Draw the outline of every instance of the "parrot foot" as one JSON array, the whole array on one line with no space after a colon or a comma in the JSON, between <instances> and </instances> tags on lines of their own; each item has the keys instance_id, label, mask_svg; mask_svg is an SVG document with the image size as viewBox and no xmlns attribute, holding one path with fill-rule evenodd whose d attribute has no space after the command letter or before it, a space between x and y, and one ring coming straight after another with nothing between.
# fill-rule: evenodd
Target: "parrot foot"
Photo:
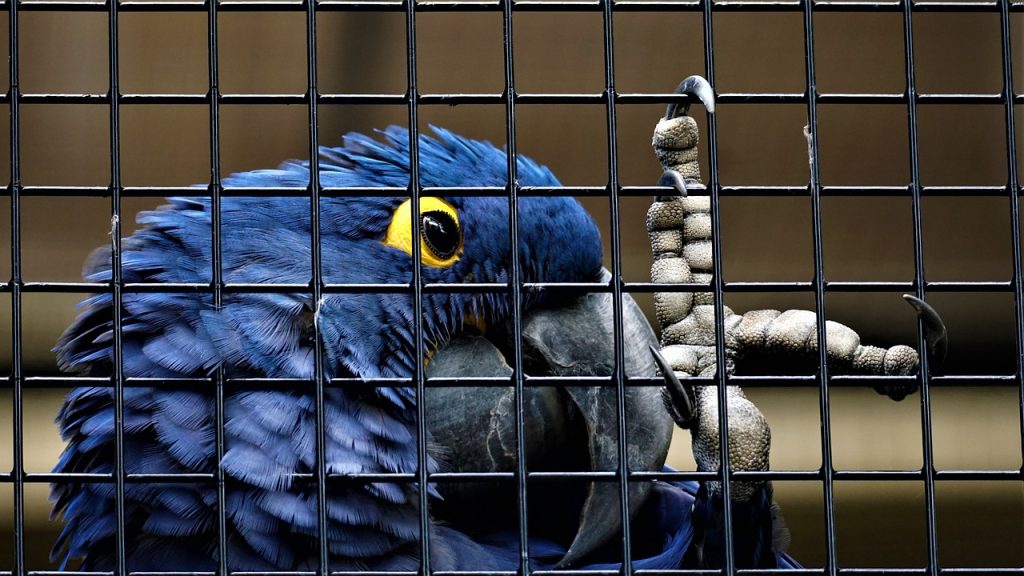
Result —
<instances>
[{"instance_id":1,"label":"parrot foot","mask_svg":"<svg viewBox=\"0 0 1024 576\"><path fill-rule=\"evenodd\" d=\"M756 310L745 313L727 338L727 345L732 345L736 357L740 358L753 354L786 357L814 355L818 351L817 328L817 316L813 311L793 310L782 312L774 310ZM834 366L838 372L849 372L858 374L906 376L915 374L920 366L918 352L909 346L897 345L887 349L861 345L859 335L852 329L838 322L826 321L827 355L830 366ZM923 323L929 358L938 366L944 361L948 345L947 330L940 316L933 307L911 295L903 296L914 307ZM898 401L917 389L916 383L896 383L875 387L878 392Z\"/></svg>"},{"instance_id":2,"label":"parrot foot","mask_svg":"<svg viewBox=\"0 0 1024 576\"><path fill-rule=\"evenodd\" d=\"M687 115L691 102L669 104L655 134L654 147L665 168L658 186L672 186L680 196L687 196L687 182L697 183L700 179L699 168L696 162L697 127L695 121ZM709 114L714 114L715 106L714 91L706 79L695 75L683 80L677 87L673 94L689 95L701 101Z\"/></svg>"},{"instance_id":3,"label":"parrot foot","mask_svg":"<svg viewBox=\"0 0 1024 576\"><path fill-rule=\"evenodd\" d=\"M652 345L650 349L665 381L665 387L661 390L667 411L679 427L690 430L694 457L700 471L716 471L720 468L718 390L716 386L703 386L696 390L690 383L683 384L678 375L686 377L691 375L712 376L715 370L713 346L668 345L664 349L665 355ZM768 470L771 432L767 420L761 412L744 394L740 387L730 384L726 389L726 409L728 416L728 443L730 470ZM732 500L739 502L748 500L764 485L764 481L737 481L732 483ZM720 493L721 483L717 481L706 482L708 489L714 494ZM727 363L726 371L731 371L731 364Z\"/></svg>"},{"instance_id":4,"label":"parrot foot","mask_svg":"<svg viewBox=\"0 0 1024 576\"><path fill-rule=\"evenodd\" d=\"M671 104L654 130L653 147L664 170L658 185L672 186L681 196L657 197L648 212L647 227L654 258L651 273L652 282L710 285L713 271L713 242L710 198L706 196L687 196L687 187L701 179L697 157L698 131L696 121L687 115L689 103ZM729 356L724 364L730 373L735 363L755 357L772 358L773 367L795 361L804 362L816 356L818 349L816 312L802 310L754 310L740 316L724 307L725 344ZM667 291L653 294L666 354L674 367L692 375L714 374L714 354L711 348L715 341L714 307L718 305L711 292ZM844 325L828 321L826 325L828 363L837 370L861 374L906 376L917 372L919 365L918 351L906 346L894 346L887 349L861 345L859 334ZM948 345L946 329L938 313L926 303L913 296L904 296L921 316L930 359L938 366L944 359ZM704 79L692 75L677 86L676 93L693 95L704 102L710 114L714 112L714 91ZM916 389L916 383L901 382L877 387L877 391L899 400ZM701 360L684 369L674 361L685 358ZM686 354L667 353L678 346L686 349Z\"/></svg>"},{"instance_id":5,"label":"parrot foot","mask_svg":"<svg viewBox=\"0 0 1024 576\"><path fill-rule=\"evenodd\" d=\"M726 386L726 407L728 422L728 443L729 469L733 471L767 471L769 467L771 436L770 427L763 413L745 395L739 386ZM699 471L716 471L720 470L719 396L717 387L705 386L698 391L696 408L697 416L694 428L691 430L693 455ZM738 502L748 501L766 482L762 480L747 481L731 481L731 500ZM721 491L721 482L708 480L707 487L714 495Z\"/></svg>"},{"instance_id":6,"label":"parrot foot","mask_svg":"<svg viewBox=\"0 0 1024 576\"><path fill-rule=\"evenodd\" d=\"M665 381L665 387L661 390L667 411L679 427L690 430L694 457L700 471L716 471L720 468L719 435L718 388L714 386L703 386L696 392L691 384L682 382L678 375L686 377L691 375L710 376L715 372L713 347L671 345L664 348L670 360L652 345L650 350ZM730 384L726 389L726 408L728 415L728 444L730 468L734 470L750 470L763 471L768 469L771 432L767 421L763 414L744 394L740 387ZM747 501L764 485L764 481L737 481L732 483L732 499L738 502ZM711 481L706 485L714 495L721 491L721 482ZM727 362L727 371L731 371L731 365Z\"/></svg>"}]
</instances>

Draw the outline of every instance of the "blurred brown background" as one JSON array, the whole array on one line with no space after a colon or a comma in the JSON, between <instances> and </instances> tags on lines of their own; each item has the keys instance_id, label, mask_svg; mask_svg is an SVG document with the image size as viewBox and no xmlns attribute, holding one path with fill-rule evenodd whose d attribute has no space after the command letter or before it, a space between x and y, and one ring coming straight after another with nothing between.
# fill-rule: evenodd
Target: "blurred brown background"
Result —
<instances>
[{"instance_id":1,"label":"blurred brown background","mask_svg":"<svg viewBox=\"0 0 1024 576\"><path fill-rule=\"evenodd\" d=\"M840 482L835 485L838 556L842 566L923 567L927 562L923 484L919 482ZM914 272L910 199L853 197L822 200L826 279L833 280L911 280ZM938 482L938 555L942 566L1024 566L1024 489L1021 482ZM721 209L726 280L811 280L811 204L806 197L724 199ZM1011 219L1008 198L962 197L923 200L924 254L927 280L1008 280L1011 275ZM901 185L909 181L908 131L905 105L819 105L820 171L824 184ZM21 90L26 93L105 93L108 85L106 15L98 13L24 12L20 18ZM726 185L807 183L806 105L722 105L718 108L720 181ZM935 462L939 469L1021 469L1020 391L995 387L933 391ZM604 87L600 13L516 13L515 83L520 93L599 93ZM121 89L126 93L205 93L208 87L205 13L125 13L120 16ZM819 13L814 21L819 92L904 92L903 20L900 13ZM403 93L406 79L404 13L325 13L318 16L320 90L324 93ZM108 112L106 105L22 105L22 171L24 184L76 185L109 183ZM715 14L716 89L720 92L805 91L801 13ZM209 181L208 109L204 105L122 106L122 173L126 185L186 185ZM303 93L306 87L304 14L222 12L219 22L221 86L224 93ZM1008 182L1003 105L920 105L920 174L925 185L1002 184ZM914 20L918 91L928 93L998 93L1002 88L998 14L915 13ZM499 13L424 13L417 16L421 93L499 92L503 89L501 22ZM914 469L922 466L920 395L895 404L867 389L832 390L833 462L838 469ZM699 14L619 12L614 19L618 91L665 93L686 75L703 72L703 35ZM27 198L23 200L23 269L26 280L78 281L81 263L92 248L108 241L109 199ZM604 185L608 176L604 105L519 105L518 148L552 167L566 185ZM952 338L947 373L1010 374L1015 371L1012 296L1000 293L940 294L928 296L949 325ZM223 105L221 155L225 173L264 167L307 154L306 107ZM820 466L820 426L815 388L751 391L774 427L773 468L811 470ZM827 316L855 327L867 342L885 345L916 342L916 319L896 293L827 295ZM808 567L824 564L823 490L816 482L782 482L775 489L793 532L792 553ZM49 349L75 314L76 295L25 295L25 361L28 374L53 374L56 369ZM648 144L661 105L621 105L619 109L619 175L624 184L652 184L660 171ZM61 447L52 420L63 392L26 390L26 470L50 470ZM320 106L320 142L335 144L342 133L406 123L404 106ZM505 134L503 106L423 106L421 120L501 144ZM621 219L627 280L648 279L650 256L643 225L648 199L624 199ZM29 569L44 569L56 526L47 520L46 486L33 483L27 487ZM811 293L732 294L726 302L735 309L814 307ZM0 483L0 571L12 567L12 489ZM0 366L9 367L11 343L9 294L0 295ZM1013 15L1014 72L1019 92L1024 78L1020 14ZM11 425L0 426L0 471L12 469ZM0 217L0 271L9 269L9 219ZM587 206L608 233L608 202L588 199ZM692 469L686 437L675 445L674 464ZM159 204L155 198L125 200L126 215ZM11 419L10 391L0 389L0 421ZM0 138L0 157L8 157L7 138ZM8 213L9 201L0 198L0 213Z\"/></svg>"}]
</instances>

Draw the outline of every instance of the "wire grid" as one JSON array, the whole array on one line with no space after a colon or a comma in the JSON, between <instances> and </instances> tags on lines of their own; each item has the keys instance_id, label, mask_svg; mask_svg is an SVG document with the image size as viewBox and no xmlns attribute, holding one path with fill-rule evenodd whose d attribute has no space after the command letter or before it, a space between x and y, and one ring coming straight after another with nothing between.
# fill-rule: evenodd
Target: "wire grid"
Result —
<instances>
[{"instance_id":1,"label":"wire grid","mask_svg":"<svg viewBox=\"0 0 1024 576\"><path fill-rule=\"evenodd\" d=\"M13 366L8 382L13 391L14 469L0 478L14 487L15 567L0 576L105 575L110 573L27 570L25 563L25 484L58 481L115 483L117 574L125 573L124 489L131 482L216 482L220 504L226 500L224 473L128 474L124 472L123 405L125 387L216 387L217 459L224 455L224 397L235 390L288 387L315 390L318 463L314 472L297 477L317 484L320 551L317 570L270 573L291 576L319 574L397 576L432 573L447 576L617 574L609 571L530 571L527 555L527 481L536 478L572 478L619 483L625 576L662 572L631 569L628 482L659 479L722 480L721 472L651 472L620 469L614 472L528 472L521 457L514 472L472 473L427 473L425 404L418 404L418 472L343 475L362 481L417 482L419 491L422 566L418 572L339 572L329 570L326 525L326 483L342 476L325 472L324 389L329 386L414 386L421 398L427 386L514 386L517 450L524 452L524 388L535 386L612 386L617 388L619 462L626 462L625 387L659 385L658 378L625 377L621 295L672 290L695 292L708 289L700 284L659 284L623 281L619 220L619 198L666 193L666 187L619 185L616 105L680 102L684 97L669 94L619 93L615 88L613 15L631 11L688 11L702 14L706 79L715 84L713 15L726 11L798 12L803 14L806 84L805 93L719 93L718 103L807 104L812 164L808 186L723 186L719 181L716 120L708 120L709 184L690 193L711 195L718 377L693 382L718 386L721 447L726 445L725 384L732 383L746 387L799 386L818 388L821 425L821 469L805 471L729 472L730 479L800 480L823 483L827 562L823 568L802 570L808 574L897 574L1024 573L1024 568L943 568L938 565L934 484L939 480L1024 480L1023 470L934 470L930 386L1014 386L1019 390L1021 431L1024 425L1024 309L1014 105L1024 103L1024 95L1013 92L1010 14L1024 11L1024 3L1005 0L971 2L911 1L856 2L800 0L672 1L441 0L428 3L386 0L157 1L127 0L119 2L6 0L3 4L9 15L10 92L2 96L10 110L11 280L0 287L12 295ZM113 377L26 377L22 363L23 293L111 293L118 304L125 292L210 293L219 308L226 293L307 292L317 301L326 293L404 292L413 295L415 345L422 350L422 294L456 292L506 292L514 299L512 378L427 378L418 364L412 378L325 378L322 339L316 334L314 379L226 378L221 369L211 378L136 378L123 375L120 305L114 305ZM507 196L510 207L510 246L518 245L518 199L551 194L608 197L612 231L610 283L521 283L518 250L514 254L509 283L425 284L415 266L411 284L328 284L323 281L320 258L319 199L338 196L411 196L414 214L423 196ZM945 292L1013 292L1015 309L1016 375L932 376L926 354L921 354L921 373L915 377L832 376L826 362L826 292ZM320 185L317 162L310 163L310 184L305 188L236 188L220 186L220 104L296 104L308 106L310 158L317 157L319 104L386 104L407 106L410 131L410 183L408 188L327 188ZM431 570L427 482L460 480L515 480L521 553L517 572L443 572ZM928 565L924 568L850 569L837 565L833 484L836 480L916 480L924 482ZM164 195L212 197L213 279L210 284L125 283L121 278L121 199ZM25 387L110 386L115 390L116 466L114 473L53 474L24 472L24 391ZM226 196L309 196L313 279L312 284L225 284L221 267L220 204ZM923 468L909 471L833 470L828 389L834 386L864 386L900 380L920 382ZM722 302L725 292L813 292L817 308L818 376L725 376ZM814 275L811 282L725 282L722 276L720 198L726 196L796 196L811 197ZM540 289L612 293L615 373L608 377L536 377L523 374L521 293ZM825 280L822 239L821 198L829 196L910 196L913 210L914 280L909 282L838 282ZM35 196L111 198L113 262L111 283L22 281L21 198ZM1013 274L1011 281L936 282L925 279L922 239L921 198L958 195L1009 196L1012 234ZM606 186L524 187L516 183L516 111L519 104L605 104L607 125L608 177ZM903 104L907 106L911 181L905 186L822 186L819 175L817 106L824 103ZM207 187L134 187L121 185L119 107L123 104L192 104L209 106L211 184ZM513 13L523 11L597 11L603 16L605 90L595 94L521 94L515 91ZM208 13L209 92L205 94L125 94L118 87L118 17L121 12L166 12L171 10ZM22 94L19 88L19 11L102 11L108 14L109 88L106 94ZM433 104L504 104L510 185L503 187L453 188L422 187L418 180L418 106ZM408 73L406 94L321 94L317 87L317 13L329 11L388 11L405 13ZM227 11L304 11L306 18L308 91L304 94L222 94L218 84L218 13ZM21 184L20 105L37 103L109 105L110 186L25 186ZM814 16L815 12L900 12L903 21L906 91L901 93L817 93L814 54ZM1004 104L1009 178L1004 186L921 186L916 112L919 104ZM913 14L921 11L998 12L1000 18L1003 88L999 94L918 94L915 85ZM416 13L478 11L501 12L505 86L502 94L420 94L417 85ZM667 571L682 574L772 573L764 570L738 570L733 561L729 484L723 481L727 553L723 570ZM227 550L227 512L218 505L218 550ZM228 557L220 552L217 572L188 574L230 574ZM722 469L728 469L728 451L721 449ZM420 245L413 242L413 259L420 261ZM919 326L918 351L926 348ZM415 238L421 223L413 218Z\"/></svg>"}]
</instances>

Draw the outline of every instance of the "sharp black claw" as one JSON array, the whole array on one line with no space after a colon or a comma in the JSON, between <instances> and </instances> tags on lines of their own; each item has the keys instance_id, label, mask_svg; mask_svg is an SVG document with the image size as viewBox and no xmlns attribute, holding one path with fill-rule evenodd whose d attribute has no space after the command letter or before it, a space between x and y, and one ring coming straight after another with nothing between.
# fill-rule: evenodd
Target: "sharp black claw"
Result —
<instances>
[{"instance_id":1,"label":"sharp black claw","mask_svg":"<svg viewBox=\"0 0 1024 576\"><path fill-rule=\"evenodd\" d=\"M685 386L680 382L671 366L657 348L651 345L650 349L666 384L663 390L663 397L667 408L676 424L685 429L691 428L696 418L696 405L694 392L692 386Z\"/></svg>"},{"instance_id":2,"label":"sharp black claw","mask_svg":"<svg viewBox=\"0 0 1024 576\"><path fill-rule=\"evenodd\" d=\"M658 182L658 186L672 186L682 198L688 195L686 182L682 174L675 170L665 170Z\"/></svg>"},{"instance_id":3,"label":"sharp black claw","mask_svg":"<svg viewBox=\"0 0 1024 576\"><path fill-rule=\"evenodd\" d=\"M705 106L709 114L713 114L715 107L714 91L706 79L700 76L695 75L686 78L679 84L674 93L679 94L691 95L699 99ZM688 113L690 102L684 103L675 103L669 104L666 110L665 119L671 119Z\"/></svg>"},{"instance_id":4,"label":"sharp black claw","mask_svg":"<svg viewBox=\"0 0 1024 576\"><path fill-rule=\"evenodd\" d=\"M945 360L948 347L948 337L947 330L938 312L931 306L921 299L909 294L904 294L903 298L915 309L918 315L922 320L930 359L936 368L941 366Z\"/></svg>"}]
</instances>

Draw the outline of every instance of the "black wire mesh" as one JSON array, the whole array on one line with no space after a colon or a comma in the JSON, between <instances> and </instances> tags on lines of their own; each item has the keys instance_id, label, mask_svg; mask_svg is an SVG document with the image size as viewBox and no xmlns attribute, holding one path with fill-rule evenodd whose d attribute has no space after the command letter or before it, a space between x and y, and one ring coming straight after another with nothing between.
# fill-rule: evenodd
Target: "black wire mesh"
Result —
<instances>
[{"instance_id":1,"label":"black wire mesh","mask_svg":"<svg viewBox=\"0 0 1024 576\"><path fill-rule=\"evenodd\" d=\"M274 1L3 1L8 15L10 91L0 97L10 108L11 280L0 285L11 297L12 368L3 385L12 389L13 468L0 481L13 487L14 566L0 576L98 575L106 573L33 570L26 565L25 486L61 481L114 483L117 495L117 573L125 573L124 493L127 482L216 482L220 503L226 501L224 472L185 474L125 474L123 447L123 390L133 387L216 389L218 460L224 455L224 397L235 390L294 388L316 392L318 460L315 472L296 477L318 486L319 556L316 571L273 572L278 575L351 574L328 569L326 486L336 480L417 482L419 489L422 574L513 574L488 572L450 573L431 571L427 482L496 479L515 481L522 551L527 549L527 485L533 479L570 478L619 483L625 574L652 572L632 570L628 482L661 479L705 480L722 477L714 472L634 472L621 465L616 472L530 472L521 457L514 472L474 473L427 473L425 407L418 405L418 472L385 474L329 474L325 466L324 389L337 386L414 386L421 398L428 386L514 386L518 452L525 452L523 390L535 386L609 386L617 388L619 461L626 461L625 387L659 385L658 379L627 377L623 367L622 294L670 290L701 292L703 284L658 284L623 280L619 199L663 193L666 188L620 184L617 107L683 101L683 97L662 93L620 93L616 88L614 15L629 12L694 12L702 17L705 77L715 85L714 15L729 12L791 12L803 15L806 92L719 93L720 104L804 104L807 108L811 163L808 185L722 185L718 163L719 130L714 116L707 123L708 187L690 192L712 196L715 302L728 293L799 292L814 294L818 342L825 343L826 294L845 292L984 293L1013 294L1016 374L933 375L923 353L920 376L902 378L921 382L922 467L918 470L835 470L832 457L830 388L863 387L900 377L830 375L824 345L820 346L817 376L725 376L723 310L716 310L718 377L701 382L719 386L719 421L725 423L725 384L753 387L799 386L819 390L821 468L807 471L731 472L729 478L820 482L824 490L826 566L801 570L808 574L915 574L1024 573L1024 568L942 567L938 555L935 483L959 480L1024 482L1024 470L935 470L931 390L941 386L1014 387L1019 391L1019 427L1024 430L1024 305L1014 105L1024 104L1024 95L1014 92L1011 14L1024 12L1024 3L999 0L994 2L686 1L453 1L415 2L330 0L298 2ZM126 378L121 359L121 308L114 305L114 372L111 378L27 375L23 361L24 294L111 292L116 303L129 292L211 293L218 308L227 293L306 292L317 302L326 293L408 292L414 302L416 349L423 349L423 295L438 292L508 292L518 304L524 292L537 290L609 292L614 296L614 374L609 377L537 377L524 374L521 348L514 347L512 378L428 379L418 364L411 379L326 378L322 363L322 338L316 337L314 380L226 377L221 369L211 378ZM518 257L514 258L510 282L485 284L424 284L417 266L410 284L326 284L320 263L320 199L338 196L411 196L415 214L422 196L506 195L515 223L519 198L554 194L609 199L611 281L607 283L556 284L520 282ZM317 163L310 164L311 184L304 188L237 188L221 186L221 105L299 104L308 107L309 157L317 156L320 105L384 105L408 107L411 176L409 188L330 188L320 185ZM537 104L603 105L607 130L607 178L605 186L432 188L418 184L418 139L421 105L491 104L504 106L509 182L516 183L517 108ZM117 464L114 474L29 473L24 470L24 393L27 388L63 388L75 385L112 386L116 396ZM171 195L212 197L213 279L209 284L141 284L122 281L120 255L123 199ZM227 196L309 196L313 279L310 285L226 283L221 270L220 201ZM834 483L838 481L923 481L927 553L925 568L846 568L837 561ZM720 198L809 197L814 275L812 281L724 281L722 270ZM25 281L22 270L22 199L52 197L110 198L113 275L111 283ZM903 197L912 203L914 271L913 281L835 281L825 278L821 199L828 197ZM922 239L922 198L967 196L1009 198L1012 236L1012 278L1007 281L928 281ZM907 107L910 184L866 186L822 185L818 160L818 104L887 104ZM408 76L405 94L330 94L318 90L317 13L332 12L397 12L405 15ZM119 14L134 12L205 12L207 16L209 91L204 94L123 94L119 81ZM19 86L20 12L104 12L108 15L109 85L107 93L22 93ZM196 105L209 108L210 184L206 187L123 186L121 171L121 106L128 105ZM223 94L219 82L218 14L237 11L301 12L305 15L307 92L301 94ZM602 18L604 85L600 93L520 93L515 89L514 13L531 12L597 12ZM892 13L903 18L906 91L898 93L819 93L816 80L814 14L823 13ZM105 105L109 110L110 185L104 186L22 185L22 104ZM1005 112L1005 137L1008 175L1005 185L926 186L921 183L918 105L1002 105ZM504 90L500 93L420 94L417 73L417 14L430 12L498 12L501 18ZM918 93L915 83L914 14L924 12L999 14L1003 89L998 93ZM219 551L227 550L226 508L218 505ZM725 482L726 548L731 551L729 483ZM531 571L523 553L518 574L576 574L580 571ZM722 574L770 573L736 568L729 553ZM520 342L522 308L516 305L512 323L515 342ZM220 553L218 573L229 574L227 555ZM510 226L510 246L518 245L517 225ZM721 461L727 470L729 453L722 450ZM354 573L399 576L404 572ZM413 243L414 258L420 260L419 244ZM916 348L925 350L923 335ZM715 574L719 571L679 571Z\"/></svg>"}]
</instances>

